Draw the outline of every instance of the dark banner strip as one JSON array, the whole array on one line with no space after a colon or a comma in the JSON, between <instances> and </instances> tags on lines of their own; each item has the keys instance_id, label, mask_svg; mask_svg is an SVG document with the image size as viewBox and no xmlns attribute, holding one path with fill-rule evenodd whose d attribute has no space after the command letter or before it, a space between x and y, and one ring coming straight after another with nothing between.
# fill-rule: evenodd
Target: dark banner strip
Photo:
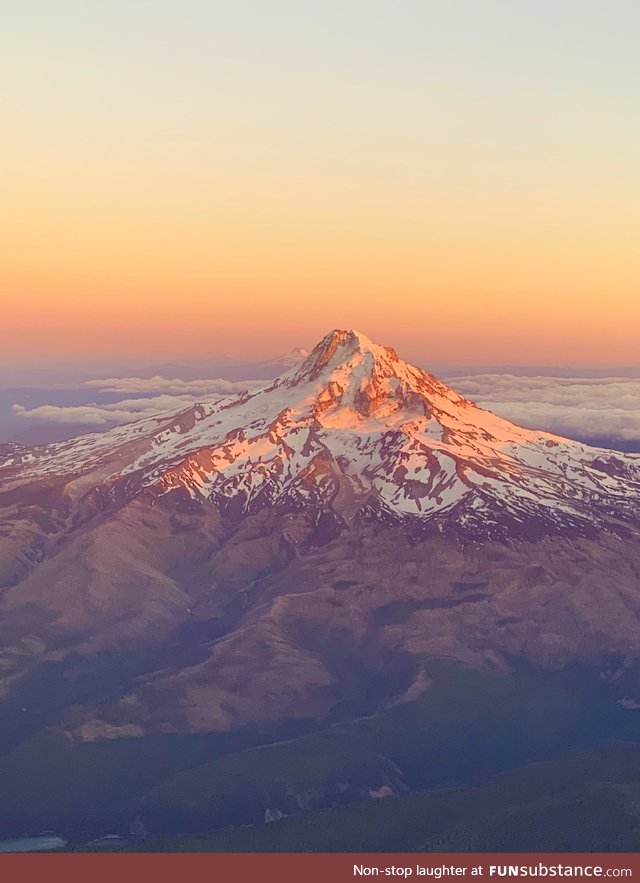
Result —
<instances>
[{"instance_id":1,"label":"dark banner strip","mask_svg":"<svg viewBox=\"0 0 640 883\"><path fill-rule=\"evenodd\" d=\"M370 854L45 854L12 854L0 856L0 874L3 880L27 881L36 880L40 883L53 879L67 883L124 883L146 879L158 883L211 883L215 881L277 881L281 883L342 883L357 881L410 879L414 883L424 880L468 880L481 878L497 882L511 878L532 878L550 880L565 878L640 880L640 854L553 853L547 854L506 853L492 854Z\"/></svg>"}]
</instances>

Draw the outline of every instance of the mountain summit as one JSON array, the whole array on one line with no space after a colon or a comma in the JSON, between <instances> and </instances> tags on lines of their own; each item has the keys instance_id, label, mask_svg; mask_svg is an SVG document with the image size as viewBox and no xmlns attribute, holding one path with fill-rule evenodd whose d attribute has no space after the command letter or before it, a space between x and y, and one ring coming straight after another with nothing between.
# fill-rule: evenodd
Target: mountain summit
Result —
<instances>
[{"instance_id":1,"label":"mountain summit","mask_svg":"<svg viewBox=\"0 0 640 883\"><path fill-rule=\"evenodd\" d=\"M249 513L271 506L281 511L303 507L330 512L345 524L357 518L407 519L494 536L528 534L560 526L584 531L605 526L616 530L622 520L637 523L640 482L640 457L596 449L546 433L521 428L469 402L430 374L401 360L392 348L376 344L363 334L352 330L335 330L326 335L309 354L275 380L258 389L56 445L34 449L10 448L3 459L2 474L20 483L39 477L65 476L65 496L77 500L93 489L109 501L139 495L217 505L223 515Z\"/></svg>"},{"instance_id":2,"label":"mountain summit","mask_svg":"<svg viewBox=\"0 0 640 883\"><path fill-rule=\"evenodd\" d=\"M368 416L381 409L387 412L395 407L405 407L409 404L427 414L429 396L443 397L461 404L464 400L429 374L401 360L393 348L376 345L362 333L351 330L334 330L324 337L304 360L280 378L278 385L291 386L318 381L336 406L350 408L361 416Z\"/></svg>"}]
</instances>

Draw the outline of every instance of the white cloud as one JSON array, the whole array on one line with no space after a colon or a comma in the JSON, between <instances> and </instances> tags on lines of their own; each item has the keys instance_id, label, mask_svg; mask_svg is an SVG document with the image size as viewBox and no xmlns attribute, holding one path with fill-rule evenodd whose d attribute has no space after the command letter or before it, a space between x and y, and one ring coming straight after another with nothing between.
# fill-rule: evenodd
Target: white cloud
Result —
<instances>
[{"instance_id":1,"label":"white cloud","mask_svg":"<svg viewBox=\"0 0 640 883\"><path fill-rule=\"evenodd\" d=\"M264 384L259 381L233 382L221 379L184 381L157 376L152 378L115 378L88 381L86 385L102 392L118 392L131 395L145 392L154 394L123 399L109 404L93 403L70 406L45 405L29 408L19 403L13 404L13 411L19 417L35 422L74 423L97 427L128 423L144 417L173 411L197 402L214 400L222 396L241 392Z\"/></svg>"},{"instance_id":2,"label":"white cloud","mask_svg":"<svg viewBox=\"0 0 640 883\"><path fill-rule=\"evenodd\" d=\"M97 379L86 381L85 385L103 391L123 393L144 393L148 392L172 395L189 394L194 396L209 395L227 395L264 385L264 381L243 381L237 382L224 379L181 380L176 378L170 379L157 375L150 378L141 378L137 377Z\"/></svg>"},{"instance_id":3,"label":"white cloud","mask_svg":"<svg viewBox=\"0 0 640 883\"><path fill-rule=\"evenodd\" d=\"M542 429L570 437L627 441L640 441L640 378L576 378L537 376L518 376L507 374L480 374L454 378L450 384L464 396L473 400L480 406L521 425L531 428Z\"/></svg>"},{"instance_id":4,"label":"white cloud","mask_svg":"<svg viewBox=\"0 0 640 883\"><path fill-rule=\"evenodd\" d=\"M133 415L129 412L123 412L116 410L110 410L96 405L76 406L64 406L44 405L29 409L20 404L13 404L13 411L18 417L38 422L50 422L75 423L99 427L116 423L130 422L140 416L139 414Z\"/></svg>"}]
</instances>

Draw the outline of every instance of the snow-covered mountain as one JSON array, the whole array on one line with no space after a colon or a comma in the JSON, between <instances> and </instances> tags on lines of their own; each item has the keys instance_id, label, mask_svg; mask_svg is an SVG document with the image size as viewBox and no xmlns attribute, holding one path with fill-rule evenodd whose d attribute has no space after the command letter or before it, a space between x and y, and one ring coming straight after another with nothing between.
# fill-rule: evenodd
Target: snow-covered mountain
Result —
<instances>
[{"instance_id":1,"label":"snow-covered mountain","mask_svg":"<svg viewBox=\"0 0 640 883\"><path fill-rule=\"evenodd\" d=\"M410 519L498 535L563 526L583 531L600 527L617 530L624 521L632 530L640 516L640 457L597 449L544 432L526 430L474 405L429 374L402 361L391 348L378 345L356 331L334 330L288 371L256 391L199 404L180 411L54 445L31 449L6 446L0 458L0 481L14 486L35 481L64 479L63 497L74 502L98 487L102 505L141 494L187 501L192 505L211 503L236 517L268 507L330 509L348 523L355 518Z\"/></svg>"},{"instance_id":2,"label":"snow-covered mountain","mask_svg":"<svg viewBox=\"0 0 640 883\"><path fill-rule=\"evenodd\" d=\"M20 805L24 788L12 771L12 748L32 769L54 750L65 783L77 748L79 776L119 807L118 759L134 751L120 776L136 790L131 817L153 828L147 798L167 775L181 794L202 793L205 807L236 806L238 793L251 804L250 816L330 805L414 787L399 766L397 747L444 779L416 778L417 783L456 781L467 760L511 766L519 738L526 757L544 756L550 743L570 748L592 743L605 726L614 739L636 738L640 693L640 456L623 455L518 427L469 402L441 382L354 331L333 331L285 372L256 389L69 441L37 447L0 447L0 751ZM279 767L262 748L273 740L286 751ZM185 792L172 764L182 756L191 785ZM228 775L209 774L234 745ZM202 767L192 770L191 753L207 743ZM164 803L160 787L157 805L173 819L174 799ZM149 772L148 791L139 793L139 770ZM259 744L257 765L240 748ZM104 779L84 775L90 763ZM35 831L51 824L45 811ZM121 740L114 753L103 740Z\"/></svg>"}]
</instances>

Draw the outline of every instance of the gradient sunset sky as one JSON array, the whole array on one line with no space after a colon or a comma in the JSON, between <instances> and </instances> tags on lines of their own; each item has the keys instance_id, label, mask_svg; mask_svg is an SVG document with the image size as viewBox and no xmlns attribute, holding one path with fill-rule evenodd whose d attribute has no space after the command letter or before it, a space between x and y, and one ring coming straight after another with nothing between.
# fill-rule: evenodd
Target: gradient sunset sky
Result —
<instances>
[{"instance_id":1,"label":"gradient sunset sky","mask_svg":"<svg viewBox=\"0 0 640 883\"><path fill-rule=\"evenodd\" d=\"M3 84L0 138L0 319L4 360L99 356L196 356L216 351L261 355L315 342L332 327L354 327L422 362L638 365L640 356L640 5L636 0L244 0L25 0L4 9L0 47L0 74Z\"/></svg>"}]
</instances>

